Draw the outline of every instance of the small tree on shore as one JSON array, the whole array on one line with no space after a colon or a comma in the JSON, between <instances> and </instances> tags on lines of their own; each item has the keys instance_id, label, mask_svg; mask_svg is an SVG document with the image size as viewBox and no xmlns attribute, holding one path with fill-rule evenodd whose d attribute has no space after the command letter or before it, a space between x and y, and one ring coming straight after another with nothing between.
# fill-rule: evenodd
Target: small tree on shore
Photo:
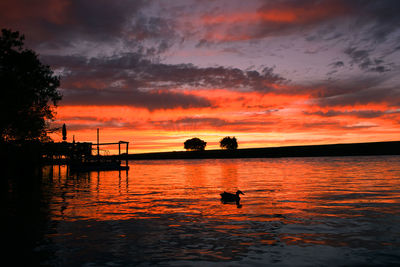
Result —
<instances>
[{"instance_id":1,"label":"small tree on shore","mask_svg":"<svg viewBox=\"0 0 400 267\"><path fill-rule=\"evenodd\" d=\"M238 145L237 140L235 137L224 137L224 138L220 140L220 146L222 149L233 150L237 149Z\"/></svg>"},{"instance_id":2,"label":"small tree on shore","mask_svg":"<svg viewBox=\"0 0 400 267\"><path fill-rule=\"evenodd\" d=\"M184 148L187 150L198 151L202 151L205 149L207 142L204 141L198 138L191 138L193 139L189 139L184 142Z\"/></svg>"}]
</instances>

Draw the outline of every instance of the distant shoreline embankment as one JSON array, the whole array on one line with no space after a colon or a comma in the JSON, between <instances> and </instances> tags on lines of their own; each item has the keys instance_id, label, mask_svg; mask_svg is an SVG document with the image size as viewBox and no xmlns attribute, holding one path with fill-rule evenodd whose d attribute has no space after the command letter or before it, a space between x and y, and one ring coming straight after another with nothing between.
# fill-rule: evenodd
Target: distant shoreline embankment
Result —
<instances>
[{"instance_id":1,"label":"distant shoreline embankment","mask_svg":"<svg viewBox=\"0 0 400 267\"><path fill-rule=\"evenodd\" d=\"M216 150L194 151L185 151L163 152L147 153L129 154L126 158L130 160L147 160L170 159L207 159L230 158L267 158L290 157L312 157L335 156L358 156L381 155L400 155L400 141L389 141L387 142L353 143L343 144L314 145L298 146L269 147L267 148L251 148L232 150Z\"/></svg>"}]
</instances>

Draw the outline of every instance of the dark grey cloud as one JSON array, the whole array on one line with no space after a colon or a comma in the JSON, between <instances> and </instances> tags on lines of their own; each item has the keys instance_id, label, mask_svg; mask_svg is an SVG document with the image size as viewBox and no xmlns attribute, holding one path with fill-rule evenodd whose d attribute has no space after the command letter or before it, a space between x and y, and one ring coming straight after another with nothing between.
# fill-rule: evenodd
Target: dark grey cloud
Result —
<instances>
[{"instance_id":1,"label":"dark grey cloud","mask_svg":"<svg viewBox=\"0 0 400 267\"><path fill-rule=\"evenodd\" d=\"M336 68L344 67L344 62L342 61L336 61L328 65L333 67Z\"/></svg>"},{"instance_id":2,"label":"dark grey cloud","mask_svg":"<svg viewBox=\"0 0 400 267\"><path fill-rule=\"evenodd\" d=\"M375 124L355 124L353 125L347 125L343 126L343 128L349 130L354 130L365 129L377 127L379 126Z\"/></svg>"},{"instance_id":3,"label":"dark grey cloud","mask_svg":"<svg viewBox=\"0 0 400 267\"><path fill-rule=\"evenodd\" d=\"M198 127L204 128L205 127L216 128L221 129L226 127L232 130L242 130L240 131L254 130L253 127L260 128L260 125L265 126L269 126L274 124L274 121L268 121L248 120L244 121L240 120L227 120L219 118L213 117L185 117L174 120L150 121L151 124L159 128L170 129L195 129Z\"/></svg>"},{"instance_id":4,"label":"dark grey cloud","mask_svg":"<svg viewBox=\"0 0 400 267\"><path fill-rule=\"evenodd\" d=\"M119 42L132 51L139 51L144 54L155 55L166 50L178 37L174 29L174 21L154 15L147 15L142 11L154 1L138 0L133 1L117 0L93 0L16 0L0 3L0 26L20 31L27 36L27 44L37 50L42 50L48 48L55 49L76 48L77 43L92 42L99 44L115 44Z\"/></svg>"},{"instance_id":5,"label":"dark grey cloud","mask_svg":"<svg viewBox=\"0 0 400 267\"><path fill-rule=\"evenodd\" d=\"M323 117L327 117L346 116L351 116L359 118L364 118L366 119L371 118L375 118L383 116L388 114L392 114L399 113L398 111L394 112L390 111L374 110L359 110L343 111L333 110L329 110L327 111L318 111L312 112L304 111L303 113L306 115L315 115Z\"/></svg>"},{"instance_id":6,"label":"dark grey cloud","mask_svg":"<svg viewBox=\"0 0 400 267\"><path fill-rule=\"evenodd\" d=\"M396 107L400 106L400 88L392 85L389 86L386 82L394 77L393 73L385 74L371 75L370 76L360 75L345 79L328 79L316 82L311 82L308 84L295 84L276 91L276 93L287 95L306 95L310 97L309 104L322 107L348 106L372 104L381 104L383 103L389 106Z\"/></svg>"},{"instance_id":7,"label":"dark grey cloud","mask_svg":"<svg viewBox=\"0 0 400 267\"><path fill-rule=\"evenodd\" d=\"M329 97L319 98L315 100L315 104L316 104L322 107L337 106L345 106L362 105L374 103L385 103L391 106L400 106L400 90L397 88L370 88L364 90L354 91L350 90L346 93Z\"/></svg>"},{"instance_id":8,"label":"dark grey cloud","mask_svg":"<svg viewBox=\"0 0 400 267\"><path fill-rule=\"evenodd\" d=\"M262 71L241 70L236 68L223 67L219 66L202 68L189 64L165 64L149 60L137 53L128 53L120 56L87 59L80 56L42 56L43 61L62 73L61 86L64 90L64 103L68 104L131 105L145 107L149 109L183 107L183 108L212 106L212 104L204 98L178 92L179 89L190 89L225 88L233 90L248 90L264 92L269 92L273 90L272 85L285 82L284 78L274 73L272 68L265 67Z\"/></svg>"},{"instance_id":9,"label":"dark grey cloud","mask_svg":"<svg viewBox=\"0 0 400 267\"><path fill-rule=\"evenodd\" d=\"M88 0L71 0L63 1L41 0L16 0L11 4L4 4L0 12L2 25L13 26L22 31L26 32L30 39L35 38L39 40L46 37L45 42L53 41L58 42L62 40L68 40L85 37L86 40L92 39L99 40L111 38L122 33L128 22L129 17L136 14L146 1L127 1L117 0L113 1L99 0L95 2ZM19 12L18 17L9 13L11 12Z\"/></svg>"},{"instance_id":10,"label":"dark grey cloud","mask_svg":"<svg viewBox=\"0 0 400 267\"><path fill-rule=\"evenodd\" d=\"M83 56L42 56L43 61L62 73L62 86L65 96L63 102L73 104L119 104L139 106L154 109L181 106L187 108L213 106L207 99L180 92L176 89L221 88L236 90L295 95L295 94L311 95L316 105L326 106L349 105L387 101L394 106L400 105L398 88L388 88L382 85L387 75L394 67L389 58L376 54L373 47L361 46L360 42L379 43L398 30L400 23L400 3L396 0L386 0L382 1L362 0L347 1L343 0L262 1L258 13L280 10L284 13L293 11L296 15L294 20L267 20L254 23L234 23L227 28L227 34L237 36L244 32L251 39L262 38L273 35L282 35L299 34L309 41L321 40L334 40L354 35L359 34L344 52L350 61L337 61L329 65L334 71L344 66L355 65L369 75L382 75L382 77L365 77L342 83L332 80L310 84L310 86L296 85L278 89L273 85L287 82L283 77L275 73L273 68L267 67L260 71L219 66L211 67L199 67L192 64L167 64L149 59L166 50L176 41L182 41L179 31L181 17L156 12L176 10L185 5L185 1L171 6L167 9L151 9L162 1L85 0L67 0L63 1L47 0L17 0L0 2L0 25L20 30L27 35L27 41L32 40L37 47L59 47L60 52L66 47L74 46L76 41L101 43L119 41L135 52L122 54L118 51L112 52L117 56L87 58ZM194 33L187 38L199 37L200 45L207 45L207 40L201 40L202 29L194 29ZM224 14L224 9L220 8L210 12L210 16ZM175 13L184 16L191 8L186 3L186 10ZM343 24L349 21L352 28L344 28ZM198 10L193 6L193 12L197 14ZM397 42L392 51L399 48ZM210 25L211 30L219 25Z\"/></svg>"},{"instance_id":11,"label":"dark grey cloud","mask_svg":"<svg viewBox=\"0 0 400 267\"><path fill-rule=\"evenodd\" d=\"M353 77L350 79L327 79L320 81L311 82L306 84L295 84L286 88L278 90L282 94L295 95L308 95L316 101L322 100L328 98L332 98L352 93L354 93L373 88L380 88L385 81L389 77L383 75L366 77L362 75L361 76Z\"/></svg>"},{"instance_id":12,"label":"dark grey cloud","mask_svg":"<svg viewBox=\"0 0 400 267\"><path fill-rule=\"evenodd\" d=\"M202 68L189 64L167 64L151 61L136 53L128 53L121 56L86 59L78 56L51 56L43 57L44 62L56 68L63 69L64 74L61 85L64 90L66 103L75 104L84 104L115 105L119 104L146 107L150 109L165 108L172 108L180 105L184 108L214 106L204 98L192 96L188 94L178 93L180 89L186 89L225 88L233 90L242 90L291 95L311 95L313 104L325 107L387 102L394 106L399 106L399 88L387 88L383 84L391 75L368 76L370 77L361 76L342 81L331 79L307 85L289 85L276 89L273 85L287 83L284 78L274 73L272 68L265 68L261 71L239 69L219 66ZM339 61L336 65L341 65Z\"/></svg>"},{"instance_id":13,"label":"dark grey cloud","mask_svg":"<svg viewBox=\"0 0 400 267\"><path fill-rule=\"evenodd\" d=\"M287 80L274 72L273 68L265 67L262 71L248 70L219 66L213 67L198 67L192 64L165 64L151 61L136 53L127 53L122 55L114 57L86 59L78 56L48 56L42 57L45 63L51 65L54 69L61 68L66 68L66 76L63 80L63 87L67 87L74 82L80 82L91 81L99 79L108 83L118 80L123 80L127 85L142 89L151 89L158 88L165 89L182 87L211 88L225 88L235 90L246 90L263 91L267 92L272 90L271 85L285 82Z\"/></svg>"},{"instance_id":14,"label":"dark grey cloud","mask_svg":"<svg viewBox=\"0 0 400 267\"><path fill-rule=\"evenodd\" d=\"M386 65L383 59L384 58L376 58L372 59L370 55L370 51L366 50L358 49L354 47L350 47L345 50L345 54L347 54L350 58L351 59L350 64L357 64L361 70L372 72L377 72L381 73L386 72L391 70L391 69L387 63Z\"/></svg>"},{"instance_id":15,"label":"dark grey cloud","mask_svg":"<svg viewBox=\"0 0 400 267\"><path fill-rule=\"evenodd\" d=\"M62 104L69 105L122 105L140 107L146 108L150 110L159 109L169 109L179 107L183 108L206 107L213 105L205 98L168 90L156 85L152 79L153 75L147 71L152 63L144 59L138 54L130 54L123 57L111 58L93 58L89 59L79 56L51 56L43 57L43 61L53 66L53 68L62 70L61 88L64 96Z\"/></svg>"},{"instance_id":16,"label":"dark grey cloud","mask_svg":"<svg viewBox=\"0 0 400 267\"><path fill-rule=\"evenodd\" d=\"M256 30L260 36L264 36L272 34L286 34L295 31L318 27L320 29L312 35L307 35L308 41L313 41L316 39L322 39L326 40L339 38L349 33L344 29L340 27L344 20L350 21L350 25L359 32L366 29L369 35L373 40L382 41L389 35L397 31L400 24L400 18L398 15L400 12L400 2L396 0L384 0L380 1L370 0L356 0L352 1L336 0L304 0L298 1L285 0L281 1L269 1L260 8L260 11L279 10L298 12L298 16L295 24L288 21L277 21L275 22L267 21L258 26ZM319 27L324 24L326 27Z\"/></svg>"},{"instance_id":17,"label":"dark grey cloud","mask_svg":"<svg viewBox=\"0 0 400 267\"><path fill-rule=\"evenodd\" d=\"M390 36L399 36L400 15L400 2L396 0L356 0L352 1L340 0L280 0L278 1L262 1L257 13L266 15L263 20L261 15L258 23L231 22L228 26L223 21L220 23L216 22L205 27L206 34L198 42L198 46L206 46L216 43L230 42L244 36L249 40L260 39L273 36L299 36L310 42L329 41L331 45L347 42L351 46L344 52L351 58L351 63L360 67L363 71L380 73L392 70L393 62L387 62L382 55L378 56L374 55L374 48L386 41ZM219 42L215 40L210 41L207 36L218 30L226 35L226 39L222 38ZM306 53L314 53L331 49L320 45L319 49L307 50ZM221 8L206 16L221 16ZM372 49L367 50L360 47L368 43ZM392 48L392 52L397 50L394 44ZM225 15L229 17L229 12Z\"/></svg>"},{"instance_id":18,"label":"dark grey cloud","mask_svg":"<svg viewBox=\"0 0 400 267\"><path fill-rule=\"evenodd\" d=\"M396 0L384 0L380 1L368 0L359 0L355 1L348 1L348 4L352 6L355 14L356 22L356 26L367 26L369 31L370 36L375 40L380 42L385 41L388 36L394 32L398 30L398 25L400 25L400 18L398 15L400 12L400 2Z\"/></svg>"},{"instance_id":19,"label":"dark grey cloud","mask_svg":"<svg viewBox=\"0 0 400 267\"><path fill-rule=\"evenodd\" d=\"M323 23L339 19L351 13L352 11L348 6L345 1L337 0L323 0L325 1L314 0L294 1L286 0L284 1L267 1L259 10L259 12L283 11L283 16L287 14L295 14L293 20L286 18L288 19L267 20L259 24L255 32L256 36L263 37L273 35L291 34L297 31L319 26ZM342 35L339 33L335 33L334 38L338 38ZM313 40L315 37L307 36ZM330 30L329 35L333 32ZM276 17L279 17L279 12ZM322 32L321 34L326 34Z\"/></svg>"},{"instance_id":20,"label":"dark grey cloud","mask_svg":"<svg viewBox=\"0 0 400 267\"><path fill-rule=\"evenodd\" d=\"M132 106L146 108L150 110L160 109L185 108L210 107L211 103L207 99L200 97L176 92L153 90L144 92L133 89L121 91L115 90L101 90L84 88L86 89L72 89L64 90L63 105L103 105L110 106L117 105Z\"/></svg>"},{"instance_id":21,"label":"dark grey cloud","mask_svg":"<svg viewBox=\"0 0 400 267\"><path fill-rule=\"evenodd\" d=\"M304 123L302 127L314 129L324 129L324 128L332 130L354 130L365 129L369 128L378 127L378 125L371 123L363 123L349 124L345 124L339 121L336 121L331 119L329 120L324 120L316 122Z\"/></svg>"},{"instance_id":22,"label":"dark grey cloud","mask_svg":"<svg viewBox=\"0 0 400 267\"><path fill-rule=\"evenodd\" d=\"M301 125L300 129L305 128L313 128L317 129L322 128L338 128L336 129L342 128L342 127L339 122L330 120L328 121L308 122L307 122L302 125ZM299 124L298 128L300 126Z\"/></svg>"},{"instance_id":23,"label":"dark grey cloud","mask_svg":"<svg viewBox=\"0 0 400 267\"><path fill-rule=\"evenodd\" d=\"M152 124L158 127L162 127L162 128L166 127L170 128L171 127L179 128L188 127L194 127L197 125L203 127L206 125L208 126L217 127L221 127L225 126L230 125L230 122L226 120L218 118L210 117L183 117L185 118L180 118L176 120L155 121L151 121Z\"/></svg>"},{"instance_id":24,"label":"dark grey cloud","mask_svg":"<svg viewBox=\"0 0 400 267\"><path fill-rule=\"evenodd\" d=\"M68 124L67 126L68 130L74 131L86 129L91 128L122 128L122 127L126 129L137 129L142 126L141 124L117 120L118 119L102 120L82 120L85 122L77 122L72 119L74 118L69 117L65 117L61 119L56 121L51 125L56 128L61 128L64 122L64 121L68 120Z\"/></svg>"}]
</instances>

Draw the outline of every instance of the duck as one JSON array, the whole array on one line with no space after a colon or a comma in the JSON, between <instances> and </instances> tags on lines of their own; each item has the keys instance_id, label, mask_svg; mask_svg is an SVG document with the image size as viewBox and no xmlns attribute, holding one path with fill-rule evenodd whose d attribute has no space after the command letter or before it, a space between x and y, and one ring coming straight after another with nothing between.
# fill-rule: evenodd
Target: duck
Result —
<instances>
[{"instance_id":1,"label":"duck","mask_svg":"<svg viewBox=\"0 0 400 267\"><path fill-rule=\"evenodd\" d=\"M224 192L220 194L221 196L221 200L223 203L230 202L236 202L238 204L240 202L240 198L239 194L245 194L241 191L239 190L235 193L237 194L229 193L224 191Z\"/></svg>"}]
</instances>

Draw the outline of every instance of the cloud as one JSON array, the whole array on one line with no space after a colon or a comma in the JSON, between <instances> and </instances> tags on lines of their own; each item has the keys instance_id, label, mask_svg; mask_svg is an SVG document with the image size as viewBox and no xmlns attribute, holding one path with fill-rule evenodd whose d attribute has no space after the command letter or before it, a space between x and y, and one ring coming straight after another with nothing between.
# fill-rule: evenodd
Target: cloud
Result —
<instances>
[{"instance_id":1,"label":"cloud","mask_svg":"<svg viewBox=\"0 0 400 267\"><path fill-rule=\"evenodd\" d=\"M127 53L112 57L102 57L86 59L87 58L76 56L46 56L42 57L44 61L55 69L63 68L66 74L66 83L78 80L83 81L93 78L105 79L107 77L112 80L125 80L126 84L133 85L142 88L153 88L156 86L159 88L175 88L183 86L189 87L210 88L216 88L220 87L225 88L254 90L255 91L270 91L273 85L285 82L285 78L275 73L273 68L266 67L260 71L250 70L243 70L235 68L219 66L213 67L198 67L192 64L165 64L149 60L137 53Z\"/></svg>"},{"instance_id":2,"label":"cloud","mask_svg":"<svg viewBox=\"0 0 400 267\"><path fill-rule=\"evenodd\" d=\"M400 12L400 5L399 1L395 0L376 1L371 0L367 1L349 1L350 4L354 6L354 10L360 15L357 18L357 22L358 26L367 26L369 30L370 36L375 40L381 42L385 40L389 35L398 30L397 24L398 26L400 23L400 18L398 15Z\"/></svg>"},{"instance_id":3,"label":"cloud","mask_svg":"<svg viewBox=\"0 0 400 267\"><path fill-rule=\"evenodd\" d=\"M16 0L11 2L1 4L2 23L6 25L11 24L27 27L31 26L36 31L32 33L33 37L40 33L39 37L43 37L44 33L48 38L53 33L55 39L65 37L62 39L81 37L85 35L87 39L93 38L99 40L102 38L108 38L120 34L126 25L130 15L137 13L140 8L144 5L144 1L132 1L128 2L119 0L114 1L100 0L95 3L89 0L39 0L35 1L27 0Z\"/></svg>"},{"instance_id":4,"label":"cloud","mask_svg":"<svg viewBox=\"0 0 400 267\"><path fill-rule=\"evenodd\" d=\"M181 118L173 120L155 121L151 121L151 124L158 127L165 128L172 128L170 127L177 128L192 128L198 126L202 127L203 129L205 126L218 127L222 127L228 125L229 123L228 121L223 119L210 117L183 117L185 118Z\"/></svg>"},{"instance_id":5,"label":"cloud","mask_svg":"<svg viewBox=\"0 0 400 267\"><path fill-rule=\"evenodd\" d=\"M392 36L396 36L399 32L398 27L400 23L400 3L395 0L378 1L364 0L347 1L343 0L305 0L299 1L285 0L277 1L249 1L248 8L240 6L232 0L232 4L227 7L225 2L216 7L201 10L193 14L194 20L192 35L197 36L198 46L203 48L211 45L242 42L248 43L264 39L273 40L272 38L289 37L306 40L317 44L323 42L331 48L341 43L348 42L351 49L365 43L376 46L387 40ZM360 61L360 67L371 72L385 72L391 69L389 64L380 64L373 58L369 61ZM320 51L326 49L321 45L318 49L306 51ZM216 5L213 0L208 6ZM259 4L256 8L255 2Z\"/></svg>"},{"instance_id":6,"label":"cloud","mask_svg":"<svg viewBox=\"0 0 400 267\"><path fill-rule=\"evenodd\" d=\"M390 74L372 75L367 76L365 75L351 76L350 78L334 79L329 79L321 81L315 81L308 84L292 84L276 91L276 93L291 95L304 95L308 96L307 104L323 107L346 106L362 105L378 103L390 106L398 106L400 103L400 88L386 83L389 79L393 78L395 74L389 73Z\"/></svg>"},{"instance_id":7,"label":"cloud","mask_svg":"<svg viewBox=\"0 0 400 267\"><path fill-rule=\"evenodd\" d=\"M373 72L377 72L381 73L386 72L391 70L381 57L379 58L371 59L370 55L370 51L358 49L354 47L350 47L345 50L345 54L349 56L351 60L351 64L356 64L360 67L359 68L365 71Z\"/></svg>"},{"instance_id":8,"label":"cloud","mask_svg":"<svg viewBox=\"0 0 400 267\"><path fill-rule=\"evenodd\" d=\"M185 129L189 129L193 130L198 129L207 129L209 128L222 130L220 129L235 131L233 130L248 131L254 130L253 126L258 129L275 124L273 121L245 120L230 120L222 119L214 117L183 117L172 120L150 121L152 125L158 128L169 129L177 129L181 130Z\"/></svg>"},{"instance_id":9,"label":"cloud","mask_svg":"<svg viewBox=\"0 0 400 267\"><path fill-rule=\"evenodd\" d=\"M306 29L311 29L326 23L337 20L352 13L354 8L344 1L336 0L326 0L324 1L310 0L304 1L269 1L263 4L256 10L239 10L232 11L228 9L226 12L218 10L217 14L211 13L201 15L201 23L204 27L206 32L203 38L201 38L201 44L205 44L212 41L227 42L245 40L259 39L267 37L295 34ZM342 34L336 32L333 37L330 34L330 38L339 38Z\"/></svg>"},{"instance_id":10,"label":"cloud","mask_svg":"<svg viewBox=\"0 0 400 267\"><path fill-rule=\"evenodd\" d=\"M42 58L45 63L50 65L62 75L61 86L63 88L65 104L116 105L131 105L150 108L148 109L183 107L181 108L202 107L209 107L213 105L204 97L195 96L190 94L191 89L225 88L232 90L237 90L267 92L274 90L274 85L285 82L284 78L274 73L272 68L265 67L262 71L248 70L218 66L201 68L190 64L165 64L149 60L137 53L127 53L119 56L91 58L87 59L81 56L43 56Z\"/></svg>"},{"instance_id":11,"label":"cloud","mask_svg":"<svg viewBox=\"0 0 400 267\"><path fill-rule=\"evenodd\" d=\"M114 106L118 105L127 106L132 106L146 108L150 110L161 109L186 108L211 107L212 105L208 100L204 98L183 93L159 90L153 90L144 92L133 89L124 91L112 90L99 90L92 88L94 89L72 89L64 90L63 105L87 105Z\"/></svg>"},{"instance_id":12,"label":"cloud","mask_svg":"<svg viewBox=\"0 0 400 267\"><path fill-rule=\"evenodd\" d=\"M350 116L360 118L375 118L383 116L387 114L393 114L394 112L378 110L357 110L345 111L333 110L329 110L327 111L318 111L312 112L306 111L302 112L306 115L316 115L322 117L327 117L346 116Z\"/></svg>"},{"instance_id":13,"label":"cloud","mask_svg":"<svg viewBox=\"0 0 400 267\"><path fill-rule=\"evenodd\" d=\"M348 15L352 10L344 1L336 0L327 0L323 1L309 0L304 1L272 1L267 3L260 8L258 12L262 20L256 35L262 37L272 35L280 35L284 33L292 33L300 28L303 29L307 27L313 27L318 26L322 23Z\"/></svg>"},{"instance_id":14,"label":"cloud","mask_svg":"<svg viewBox=\"0 0 400 267\"><path fill-rule=\"evenodd\" d=\"M164 51L174 43L176 38L180 38L175 31L173 21L161 17L148 15L142 12L151 5L151 1L139 0L131 1L117 0L113 1L103 0L98 0L94 2L90 0L16 0L14 1L1 1L0 6L0 24L5 27L20 31L26 35L28 44L36 50L46 50L51 49L58 50L67 48L75 50L82 46L88 46L88 43L92 43L91 48L99 48L103 44L107 44L115 49L116 46L122 46L125 50L138 51L143 54L156 55Z\"/></svg>"},{"instance_id":15,"label":"cloud","mask_svg":"<svg viewBox=\"0 0 400 267\"><path fill-rule=\"evenodd\" d=\"M400 93L399 89L395 88L370 88L356 91L349 90L345 93L338 95L315 99L315 103L321 107L336 106L346 106L363 105L375 103L384 103L390 106L400 106Z\"/></svg>"},{"instance_id":16,"label":"cloud","mask_svg":"<svg viewBox=\"0 0 400 267\"><path fill-rule=\"evenodd\" d=\"M330 64L329 65L335 68L345 67L344 66L344 65L343 61L337 61L335 62L334 62Z\"/></svg>"},{"instance_id":17,"label":"cloud","mask_svg":"<svg viewBox=\"0 0 400 267\"><path fill-rule=\"evenodd\" d=\"M359 123L349 125L345 125L344 128L346 129L353 130L366 129L376 127L380 126L379 125L374 123L368 122L357 122Z\"/></svg>"}]
</instances>

